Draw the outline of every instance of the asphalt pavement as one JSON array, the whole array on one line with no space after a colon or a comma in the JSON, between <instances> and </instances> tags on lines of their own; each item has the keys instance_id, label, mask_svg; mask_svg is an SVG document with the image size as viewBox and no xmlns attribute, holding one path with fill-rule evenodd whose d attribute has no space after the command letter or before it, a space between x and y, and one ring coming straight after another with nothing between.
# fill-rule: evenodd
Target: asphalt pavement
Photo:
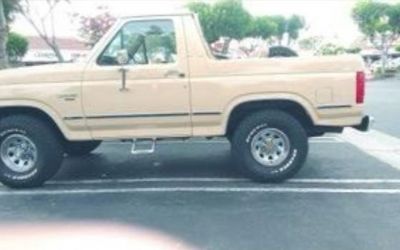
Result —
<instances>
[{"instance_id":1,"label":"asphalt pavement","mask_svg":"<svg viewBox=\"0 0 400 250\"><path fill-rule=\"evenodd\" d=\"M400 138L400 74L396 77L383 80L377 80L368 82L367 86L366 105L366 109L368 114L372 115L376 118L376 122L375 127L379 130Z\"/></svg>"},{"instance_id":2,"label":"asphalt pavement","mask_svg":"<svg viewBox=\"0 0 400 250\"><path fill-rule=\"evenodd\" d=\"M61 170L53 180L40 189L14 191L0 186L0 218L3 223L100 222L143 227L179 239L199 249L241 249L398 249L400 242L400 169L359 149L349 142L337 136L329 136L311 141L310 154L304 167L295 178L280 184L260 184L245 179L233 166L229 144L224 140L179 142L173 141L160 143L155 155L129 155L130 145L121 143L105 143L91 155L79 158L67 158ZM395 105L400 98L388 98L389 94L400 93L400 85L393 80L369 83L367 112L377 117L377 130L400 138L399 128L395 120L400 109L393 106L382 108L380 104Z\"/></svg>"}]
</instances>

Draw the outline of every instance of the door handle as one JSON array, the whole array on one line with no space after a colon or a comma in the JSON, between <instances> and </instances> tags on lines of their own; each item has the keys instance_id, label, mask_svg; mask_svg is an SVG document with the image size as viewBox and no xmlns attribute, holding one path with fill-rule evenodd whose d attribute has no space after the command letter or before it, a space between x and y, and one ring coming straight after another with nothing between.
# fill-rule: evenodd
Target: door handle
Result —
<instances>
[{"instance_id":1,"label":"door handle","mask_svg":"<svg viewBox=\"0 0 400 250\"><path fill-rule=\"evenodd\" d=\"M119 90L122 92L130 90L126 87L127 77L127 75L128 69L124 68L120 68L122 69L119 69L119 71L121 74L121 88Z\"/></svg>"},{"instance_id":2,"label":"door handle","mask_svg":"<svg viewBox=\"0 0 400 250\"><path fill-rule=\"evenodd\" d=\"M177 76L175 77L181 78L185 78L186 74L185 76L185 73L181 72L178 70L168 70L164 75L164 77Z\"/></svg>"}]
</instances>

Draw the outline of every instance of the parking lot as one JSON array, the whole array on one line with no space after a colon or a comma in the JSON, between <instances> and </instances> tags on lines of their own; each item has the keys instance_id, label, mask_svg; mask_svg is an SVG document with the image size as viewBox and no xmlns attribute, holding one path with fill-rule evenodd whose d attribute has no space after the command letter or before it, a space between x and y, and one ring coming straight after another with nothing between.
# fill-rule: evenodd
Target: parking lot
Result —
<instances>
[{"instance_id":1,"label":"parking lot","mask_svg":"<svg viewBox=\"0 0 400 250\"><path fill-rule=\"evenodd\" d=\"M397 119L400 115L400 91L400 79L395 79L370 82L366 110L377 118L376 130L368 134L360 134L350 130L341 136L330 135L311 140L310 154L305 166L295 178L281 184L259 184L247 180L233 168L229 144L223 140L168 141L160 143L155 154L136 156L129 154L130 145L116 142L105 143L88 157L68 159L59 174L42 189L14 191L0 187L0 217L3 223L83 221L107 222L144 227L182 240L195 247L204 249L398 249L400 229L400 160L400 132Z\"/></svg>"}]
</instances>

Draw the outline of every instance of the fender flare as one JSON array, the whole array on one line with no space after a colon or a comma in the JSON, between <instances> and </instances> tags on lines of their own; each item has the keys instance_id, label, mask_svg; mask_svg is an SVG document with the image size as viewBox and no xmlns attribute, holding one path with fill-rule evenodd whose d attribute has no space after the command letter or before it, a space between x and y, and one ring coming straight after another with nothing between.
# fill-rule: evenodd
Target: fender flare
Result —
<instances>
[{"instance_id":1,"label":"fender flare","mask_svg":"<svg viewBox=\"0 0 400 250\"><path fill-rule=\"evenodd\" d=\"M69 134L70 134L69 130L60 115L60 114L47 105L43 103L38 101L28 100L7 100L3 101L0 101L0 111L2 107L3 108L28 108L35 109L47 115L54 123L60 131L64 136L65 138L69 138Z\"/></svg>"},{"instance_id":2,"label":"fender flare","mask_svg":"<svg viewBox=\"0 0 400 250\"><path fill-rule=\"evenodd\" d=\"M289 93L269 93L267 94L252 94L240 96L234 99L228 104L224 110L223 115L223 127L225 132L227 131L228 127L229 120L231 116L233 111L239 106L243 104L252 102L273 101L288 101L293 102L297 104L303 108L310 118L315 125L318 118L318 116L314 109L312 104L306 99L298 95Z\"/></svg>"}]
</instances>

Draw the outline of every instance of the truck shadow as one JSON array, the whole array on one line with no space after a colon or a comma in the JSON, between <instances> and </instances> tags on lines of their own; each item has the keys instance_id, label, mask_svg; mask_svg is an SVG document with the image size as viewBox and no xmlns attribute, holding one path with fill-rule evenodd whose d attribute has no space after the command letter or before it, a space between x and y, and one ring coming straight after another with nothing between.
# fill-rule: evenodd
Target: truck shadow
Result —
<instances>
[{"instance_id":1,"label":"truck shadow","mask_svg":"<svg viewBox=\"0 0 400 250\"><path fill-rule=\"evenodd\" d=\"M52 180L116 179L165 178L241 178L245 177L236 167L237 163L232 158L229 143L195 143L187 142L181 143L161 144L153 155L130 155L130 144L104 144L97 150L91 154L83 157L67 157L60 171ZM348 144L343 143L339 144L311 144L310 154L304 166L294 178L331 178L335 179L384 178L400 178L400 171L360 151Z\"/></svg>"},{"instance_id":2,"label":"truck shadow","mask_svg":"<svg viewBox=\"0 0 400 250\"><path fill-rule=\"evenodd\" d=\"M226 143L176 143L172 144L164 144L160 145L154 154L146 155L134 155L130 154L130 144L107 144L103 145L97 150L91 154L83 157L66 157L65 161L60 171L54 179L60 180L73 179L93 179L102 178L106 179L121 178L152 178L185 177L223 177L227 178L244 177L237 169L231 156L230 145Z\"/></svg>"}]
</instances>

